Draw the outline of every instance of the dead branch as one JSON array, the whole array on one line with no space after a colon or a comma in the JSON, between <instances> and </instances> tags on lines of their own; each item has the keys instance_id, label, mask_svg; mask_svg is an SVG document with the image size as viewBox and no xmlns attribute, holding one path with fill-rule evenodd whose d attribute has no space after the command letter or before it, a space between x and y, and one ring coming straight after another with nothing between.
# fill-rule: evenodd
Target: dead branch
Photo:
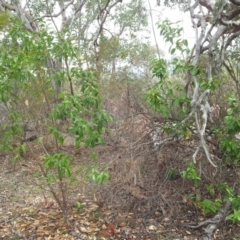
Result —
<instances>
[{"instance_id":1,"label":"dead branch","mask_svg":"<svg viewBox=\"0 0 240 240\"><path fill-rule=\"evenodd\" d=\"M240 0L229 0L230 2L237 6L240 6Z\"/></svg>"},{"instance_id":2,"label":"dead branch","mask_svg":"<svg viewBox=\"0 0 240 240\"><path fill-rule=\"evenodd\" d=\"M188 227L192 229L196 229L203 228L204 232L205 232L205 236L203 236L202 240L211 240L213 232L217 229L220 223L226 220L226 216L230 213L231 202L229 201L227 201L224 207L225 208L220 209L218 213L213 217L204 221L203 221L196 225L188 225ZM204 228L202 227L206 227Z\"/></svg>"}]
</instances>

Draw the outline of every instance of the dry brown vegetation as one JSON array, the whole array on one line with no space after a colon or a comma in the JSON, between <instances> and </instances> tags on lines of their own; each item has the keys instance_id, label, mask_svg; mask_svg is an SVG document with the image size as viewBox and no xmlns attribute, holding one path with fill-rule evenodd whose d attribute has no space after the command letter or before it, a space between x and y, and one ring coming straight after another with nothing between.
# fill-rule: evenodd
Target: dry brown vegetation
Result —
<instances>
[{"instance_id":1,"label":"dry brown vegetation","mask_svg":"<svg viewBox=\"0 0 240 240\"><path fill-rule=\"evenodd\" d=\"M68 190L69 219L67 224L63 221L60 209L42 179L35 178L33 174L39 170L39 165L46 150L50 153L54 153L55 149L54 142L44 129L44 122L39 122L41 131L33 131L39 137L43 137L42 145L35 139L27 141L27 151L13 167L11 160L11 154L1 154L0 217L0 239L154 239L186 239L201 239L202 232L195 230L191 230L187 227L190 223L195 224L199 221L209 218L191 198L193 194L203 197L212 198L204 187L205 183L215 183L228 182L232 185L237 184L237 169L215 169L207 162L204 153L200 154L197 160L197 164L202 179L200 187L196 188L190 180L183 179L180 174L191 160L198 140L193 134L189 139L172 141L163 145L158 149L154 149L151 133L156 127L154 122L157 118L159 122L165 123L167 120L152 111L144 102L142 95L144 87L131 83L121 83L111 82L102 88L103 106L113 117L114 121L109 126L109 131L105 136L105 145L99 145L92 149L74 149L74 142L70 135L66 135L62 151L73 154L74 158L72 162L74 171ZM87 168L95 164L91 159L91 151L97 152L98 158L97 162L102 170L107 166L110 176L110 180L100 185L85 181ZM237 225L230 225L224 222L215 234L215 239L238 239L240 235ZM208 144L218 156L218 143L212 140ZM81 208L76 207L77 201L81 204ZM31 125L27 123L27 129L31 129ZM64 120L60 124L67 124ZM222 162L216 162L220 166Z\"/></svg>"}]
</instances>

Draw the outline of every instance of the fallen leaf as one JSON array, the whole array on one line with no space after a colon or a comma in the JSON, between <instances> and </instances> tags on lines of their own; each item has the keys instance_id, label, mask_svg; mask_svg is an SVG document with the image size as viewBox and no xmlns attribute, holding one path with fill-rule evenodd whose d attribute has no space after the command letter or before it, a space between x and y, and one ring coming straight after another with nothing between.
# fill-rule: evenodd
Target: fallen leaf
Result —
<instances>
[{"instance_id":1,"label":"fallen leaf","mask_svg":"<svg viewBox=\"0 0 240 240\"><path fill-rule=\"evenodd\" d=\"M120 222L119 224L121 227L125 227L127 224L127 223L123 221L124 222Z\"/></svg>"},{"instance_id":2,"label":"fallen leaf","mask_svg":"<svg viewBox=\"0 0 240 240\"><path fill-rule=\"evenodd\" d=\"M80 227L80 231L84 233L88 233L89 231L84 227Z\"/></svg>"},{"instance_id":3,"label":"fallen leaf","mask_svg":"<svg viewBox=\"0 0 240 240\"><path fill-rule=\"evenodd\" d=\"M104 230L108 227L104 224L102 226L103 231Z\"/></svg>"},{"instance_id":4,"label":"fallen leaf","mask_svg":"<svg viewBox=\"0 0 240 240\"><path fill-rule=\"evenodd\" d=\"M154 225L153 225L151 225L147 228L152 231L157 229L156 228Z\"/></svg>"}]
</instances>

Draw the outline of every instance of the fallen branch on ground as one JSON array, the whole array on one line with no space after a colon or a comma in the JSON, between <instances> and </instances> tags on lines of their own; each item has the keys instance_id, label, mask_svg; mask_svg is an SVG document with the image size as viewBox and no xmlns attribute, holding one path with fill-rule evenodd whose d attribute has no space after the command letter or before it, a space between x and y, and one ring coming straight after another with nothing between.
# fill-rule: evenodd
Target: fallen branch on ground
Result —
<instances>
[{"instance_id":1,"label":"fallen branch on ground","mask_svg":"<svg viewBox=\"0 0 240 240\"><path fill-rule=\"evenodd\" d=\"M220 223L226 220L226 216L230 213L231 202L229 201L227 201L223 209L220 209L218 213L212 218L201 222L197 225L188 225L189 228L196 229L202 228L204 226L206 226L206 228L203 228L205 235L202 239L205 240L210 240L213 238L211 237L214 231L216 230Z\"/></svg>"}]
</instances>

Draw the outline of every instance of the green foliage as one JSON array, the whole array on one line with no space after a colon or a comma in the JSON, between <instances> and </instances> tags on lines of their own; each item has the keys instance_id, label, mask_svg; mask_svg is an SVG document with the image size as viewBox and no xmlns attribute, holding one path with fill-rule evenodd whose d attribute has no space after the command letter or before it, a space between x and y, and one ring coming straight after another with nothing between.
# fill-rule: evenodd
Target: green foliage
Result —
<instances>
[{"instance_id":1,"label":"green foliage","mask_svg":"<svg viewBox=\"0 0 240 240\"><path fill-rule=\"evenodd\" d=\"M222 204L221 200L220 199L216 199L214 202L208 199L205 199L199 203L199 205L202 209L204 213L205 214L212 213L216 213L220 208Z\"/></svg>"},{"instance_id":2,"label":"green foliage","mask_svg":"<svg viewBox=\"0 0 240 240\"><path fill-rule=\"evenodd\" d=\"M180 37L183 30L183 29L178 26L176 27L172 27L175 25L180 22L178 22L174 23L167 19L162 22L158 24L158 28L160 28L160 35L162 35L163 36L165 41L173 44L176 39Z\"/></svg>"},{"instance_id":3,"label":"green foliage","mask_svg":"<svg viewBox=\"0 0 240 240\"><path fill-rule=\"evenodd\" d=\"M26 145L21 143L24 135L23 126L25 121L32 118L36 122L42 106L46 107L47 111L46 116L45 126L54 138L56 145L55 154L48 153L43 157L44 161L39 164L41 172L36 174L36 177L43 177L46 181L66 220L67 209L67 186L72 175L71 156L61 152L59 146L63 145L66 131L74 136L77 149L84 145L87 147L93 147L97 144L103 144L103 139L102 135L106 130L106 126L112 119L106 112L101 109L101 100L95 71L83 70L79 65L78 57L79 55L79 49L75 43L67 39L62 34L45 31L45 26L40 24L40 28L38 32L29 32L24 30L22 23L14 19L0 46L1 53L0 58L0 102L8 109L7 123L1 126L4 133L0 140L0 149L7 152L12 151L16 154L13 159L14 162L26 153ZM109 179L109 174L105 171L100 171L96 164L87 175L97 183L101 183ZM57 124L58 120L66 120L69 124L69 128L65 129L62 125ZM53 82L60 86L64 86L64 90L58 95ZM54 59L60 65L55 67L49 65L50 59ZM58 102L53 104L52 100L54 95ZM72 90L77 85L79 89ZM33 111L39 111L34 116ZM43 146L41 139L39 144ZM31 110L28 109L31 104Z\"/></svg>"},{"instance_id":4,"label":"green foliage","mask_svg":"<svg viewBox=\"0 0 240 240\"><path fill-rule=\"evenodd\" d=\"M214 201L206 198L206 199L201 200L199 199L195 199L195 201L200 208L202 209L204 214L213 213L215 213L219 211L222 206L223 208L223 203L225 203L230 200L233 212L226 217L234 223L239 223L240 221L239 215L240 211L240 196L239 194L235 194L233 188L231 187L226 183L222 183L215 187L211 184L205 186L209 192L212 196L213 198L216 194L218 196Z\"/></svg>"},{"instance_id":5,"label":"green foliage","mask_svg":"<svg viewBox=\"0 0 240 240\"><path fill-rule=\"evenodd\" d=\"M152 61L152 66L151 68L153 77L156 77L160 79L161 80L165 80L168 76L167 61L163 59L158 59L160 60L154 59Z\"/></svg>"},{"instance_id":6,"label":"green foliage","mask_svg":"<svg viewBox=\"0 0 240 240\"><path fill-rule=\"evenodd\" d=\"M187 165L187 169L182 171L181 174L183 178L189 179L194 181L194 184L197 188L199 186L201 178L200 177L196 168L195 164L193 162L189 162L188 167Z\"/></svg>"},{"instance_id":7,"label":"green foliage","mask_svg":"<svg viewBox=\"0 0 240 240\"><path fill-rule=\"evenodd\" d=\"M10 22L10 16L7 12L1 11L0 14L0 31L3 31L4 30L9 26Z\"/></svg>"},{"instance_id":8,"label":"green foliage","mask_svg":"<svg viewBox=\"0 0 240 240\"><path fill-rule=\"evenodd\" d=\"M169 51L172 56L178 53L182 56L182 59L178 57L172 58L171 63L167 63L164 59L154 60L151 69L154 77L161 80L146 92L146 100L155 110L161 113L166 117L170 117L171 113L170 109L174 106L177 112L181 112L181 108L184 117L189 109L189 101L184 93L184 89L180 86L178 89L174 89L174 82L170 80L176 75L179 76L186 75L194 76L199 83L200 91L204 91L208 89L214 91L219 87L220 81L214 77L210 80L206 78L204 68L198 66L194 66L185 60L187 55L190 53L187 41L181 38L181 33L182 29L169 21L165 20L158 25L161 34L166 42L170 43ZM220 149L223 153L228 163L234 163L235 165L239 165L240 153L240 144L235 135L240 133L240 110L237 99L234 97L229 97L228 104L227 115L224 119L224 130L216 130L216 134L220 141ZM206 184L205 186L213 199L201 199L197 197L194 200L198 206L202 209L204 214L215 213L222 207L223 203L230 201L232 205L233 213L227 217L235 223L240 222L240 196L234 193L234 189L223 183L216 188L213 184ZM199 187L201 179L194 163L190 162L185 170L181 172L182 177L188 179L193 180L195 187ZM166 133L171 134L172 129L176 130L176 133L180 132L183 135L187 137L189 135L187 126L181 126L180 129L176 123L177 128L165 126ZM175 177L175 172L170 169L168 173L169 178ZM168 67L173 68L173 72L169 74ZM213 198L217 195L217 198Z\"/></svg>"},{"instance_id":9,"label":"green foliage","mask_svg":"<svg viewBox=\"0 0 240 240\"><path fill-rule=\"evenodd\" d=\"M235 225L235 223L239 223L240 221L240 210L238 210L234 209L232 214L229 214L227 217L228 220L231 220Z\"/></svg>"},{"instance_id":10,"label":"green foliage","mask_svg":"<svg viewBox=\"0 0 240 240\"><path fill-rule=\"evenodd\" d=\"M49 133L53 134L55 138L56 141L62 145L63 145L64 139L64 138L60 133L58 129L53 126L49 126Z\"/></svg>"},{"instance_id":11,"label":"green foliage","mask_svg":"<svg viewBox=\"0 0 240 240\"><path fill-rule=\"evenodd\" d=\"M176 74L181 73L179 74L184 74L188 72L189 71L194 75L200 74L199 73L196 67L195 67L184 60L174 57L171 62L171 66L173 67L173 73Z\"/></svg>"},{"instance_id":12,"label":"green foliage","mask_svg":"<svg viewBox=\"0 0 240 240\"><path fill-rule=\"evenodd\" d=\"M99 47L99 55L100 55L102 60L109 61L110 61L118 57L124 56L124 55L122 51L119 39L117 35L111 36L113 37L108 38L102 35L101 35Z\"/></svg>"},{"instance_id":13,"label":"green foliage","mask_svg":"<svg viewBox=\"0 0 240 240\"><path fill-rule=\"evenodd\" d=\"M240 221L240 210L238 210L234 209L232 214L229 214L227 217L228 220L231 220L235 225L235 223L239 223Z\"/></svg>"},{"instance_id":14,"label":"green foliage","mask_svg":"<svg viewBox=\"0 0 240 240\"><path fill-rule=\"evenodd\" d=\"M2 152L9 153L13 153L12 163L15 165L16 161L21 159L24 154L25 156L26 152L26 144L23 144L22 141L24 135L23 126L23 116L19 111L15 110L11 111L10 111L8 115L8 119L9 123L6 123L2 125L2 129L1 130L5 133L1 136L0 141L0 151Z\"/></svg>"},{"instance_id":15,"label":"green foliage","mask_svg":"<svg viewBox=\"0 0 240 240\"><path fill-rule=\"evenodd\" d=\"M87 181L91 181L91 180L96 183L102 183L110 179L110 176L107 171L107 168L103 170L100 170L98 166L96 164L92 167L89 167L86 172L87 174L86 179ZM92 160L95 161L97 160L97 153L93 152L91 156Z\"/></svg>"},{"instance_id":16,"label":"green foliage","mask_svg":"<svg viewBox=\"0 0 240 240\"><path fill-rule=\"evenodd\" d=\"M165 20L159 24L158 23L158 27L160 30L160 35L162 35L165 41L171 43L171 46L169 50L170 54L172 55L178 50L181 54L185 53L189 55L190 51L188 47L188 42L186 39L182 39L181 36L183 29L177 25L175 25L179 22L173 23L167 19Z\"/></svg>"},{"instance_id":17,"label":"green foliage","mask_svg":"<svg viewBox=\"0 0 240 240\"><path fill-rule=\"evenodd\" d=\"M67 199L68 201L67 192L67 182L66 180L71 178L72 174L72 172L70 162L72 158L70 155L66 155L65 153L57 153L53 154L47 154L42 158L40 159L44 159L44 161L42 165L40 162L40 165L41 173L38 172L33 175L38 178L42 177L46 182L52 194L59 206L62 211L63 217L64 215L64 220L67 221ZM58 192L53 186L55 185L59 186L58 187Z\"/></svg>"},{"instance_id":18,"label":"green foliage","mask_svg":"<svg viewBox=\"0 0 240 240\"><path fill-rule=\"evenodd\" d=\"M67 116L70 121L70 132L75 136L76 144L77 149L83 141L86 147L92 147L99 143L103 145L103 139L101 133L105 131L105 127L108 122L113 119L104 111L99 108L99 97L95 94L97 94L97 90L90 85L87 86L83 84L82 89L82 94L77 95L73 95L66 93L61 93L61 103L57 105L52 114L55 120L63 118L62 113ZM61 144L63 143L57 130L52 130L56 138L59 139Z\"/></svg>"},{"instance_id":19,"label":"green foliage","mask_svg":"<svg viewBox=\"0 0 240 240\"><path fill-rule=\"evenodd\" d=\"M12 163L15 164L17 160L20 160L26 153L26 144L21 144L18 146L14 147L13 151L14 155L14 157L12 159Z\"/></svg>"},{"instance_id":20,"label":"green foliage","mask_svg":"<svg viewBox=\"0 0 240 240\"><path fill-rule=\"evenodd\" d=\"M235 165L239 165L240 153L240 144L238 140L236 139L235 135L239 133L240 131L240 115L239 117L240 110L239 106L235 97L230 97L228 100L228 104L227 115L224 119L224 128L221 132L220 141L220 150L224 153L225 153L226 160L228 163L232 163Z\"/></svg>"},{"instance_id":21,"label":"green foliage","mask_svg":"<svg viewBox=\"0 0 240 240\"><path fill-rule=\"evenodd\" d=\"M205 187L211 195L214 195L215 193L215 189L213 185L214 184L205 184Z\"/></svg>"},{"instance_id":22,"label":"green foliage","mask_svg":"<svg viewBox=\"0 0 240 240\"><path fill-rule=\"evenodd\" d=\"M229 106L227 110L227 115L224 119L226 133L232 136L236 133L240 132L240 120L239 115L240 109L235 98L229 98Z\"/></svg>"},{"instance_id":23,"label":"green foliage","mask_svg":"<svg viewBox=\"0 0 240 240\"><path fill-rule=\"evenodd\" d=\"M102 171L101 171L97 165L94 166L87 169L87 181L90 181L91 180L96 183L103 183L103 182L108 180L110 179L110 175L108 174L106 169Z\"/></svg>"},{"instance_id":24,"label":"green foliage","mask_svg":"<svg viewBox=\"0 0 240 240\"><path fill-rule=\"evenodd\" d=\"M43 166L47 169L49 170L53 170L56 169L57 173L57 177L52 173L47 175L47 181L49 185L52 181L56 181L56 179L61 180L62 180L65 175L68 178L70 178L72 174L72 172L70 166L70 156L67 155L63 153L55 153L57 154L50 155L46 155L45 158Z\"/></svg>"},{"instance_id":25,"label":"green foliage","mask_svg":"<svg viewBox=\"0 0 240 240\"><path fill-rule=\"evenodd\" d=\"M234 191L232 187L231 187L226 183L222 183L217 186L217 190L223 193L224 195L224 201L232 200L234 196Z\"/></svg>"},{"instance_id":26,"label":"green foliage","mask_svg":"<svg viewBox=\"0 0 240 240\"><path fill-rule=\"evenodd\" d=\"M134 35L137 31L142 30L144 26L145 27L147 26L148 18L148 14L146 9L144 5L144 1L140 0L141 1L130 1L125 4L120 4L116 6L115 16L113 17L115 25L119 25L122 29L122 27L126 28L125 33L126 31L127 30L131 30L130 34Z\"/></svg>"},{"instance_id":27,"label":"green foliage","mask_svg":"<svg viewBox=\"0 0 240 240\"><path fill-rule=\"evenodd\" d=\"M167 175L170 180L174 180L178 178L179 176L179 172L173 168L169 168L167 171Z\"/></svg>"},{"instance_id":28,"label":"green foliage","mask_svg":"<svg viewBox=\"0 0 240 240\"><path fill-rule=\"evenodd\" d=\"M186 94L186 92L183 84L176 80L173 75L169 74L169 67L173 68L173 74L181 73L185 73L194 68L184 60L178 58L174 58L170 63L163 59L153 59L152 62L151 69L153 77L158 78L160 82L158 82L146 92L146 101L152 106L154 110L159 112L165 116L165 117L169 117L172 113L171 109L174 109L174 112L177 113L180 118L186 115L189 111L189 103L190 101ZM172 56L177 49L182 53L184 52L189 53L188 48L188 44L186 40L182 40L180 36L182 31L182 29L178 27L174 27L174 23L172 23L167 19L157 26L161 29L160 34L164 37L165 41L171 43L170 52Z\"/></svg>"},{"instance_id":29,"label":"green foliage","mask_svg":"<svg viewBox=\"0 0 240 240\"><path fill-rule=\"evenodd\" d=\"M83 209L83 205L79 202L78 203L77 201L76 206L78 210L82 210Z\"/></svg>"},{"instance_id":30,"label":"green foliage","mask_svg":"<svg viewBox=\"0 0 240 240\"><path fill-rule=\"evenodd\" d=\"M98 88L95 73L90 71L85 71L79 67L77 58L79 49L70 41L63 39L61 35L47 32L42 30L37 34L19 30L22 24L15 23L9 33L9 42L13 44L12 48L8 48L8 52L4 52L1 56L0 62L2 62L0 76L3 80L0 85L0 98L3 103L10 102L17 102L18 94L13 94L17 84L19 92L32 85L41 82L42 90L45 98L47 98L46 93L52 91L51 81L57 79L60 85L70 78L75 80L81 87L80 93L76 95L69 94L66 92L62 92L59 97L63 101L55 107L51 114L55 120L62 119L67 116L70 117L72 126L70 130L73 134L78 133L76 138L77 146L79 146L81 140L88 136L85 142L87 146L93 146L97 143L102 143L103 141L100 134L105 131L104 127L111 117L101 110L99 105L101 100L99 96ZM46 67L49 57L53 57L59 61L72 61L72 67L64 70L60 68L49 76ZM57 141L63 145L63 138L55 126L49 126L50 132L53 133ZM8 66L12 66L10 72Z\"/></svg>"},{"instance_id":31,"label":"green foliage","mask_svg":"<svg viewBox=\"0 0 240 240\"><path fill-rule=\"evenodd\" d=\"M166 79L167 73L167 65L163 60L159 60L154 62L152 72L156 76L162 79L152 87L148 89L145 95L146 100L151 106L155 111L159 112L165 116L165 117L169 117L172 112L173 108L179 115L181 117L185 116L189 109L188 107L189 103L189 99L186 94L184 87L176 82Z\"/></svg>"},{"instance_id":32,"label":"green foliage","mask_svg":"<svg viewBox=\"0 0 240 240\"><path fill-rule=\"evenodd\" d=\"M204 90L202 91L209 89L212 91L216 91L218 88L220 84L220 80L218 79L211 80L207 79L202 79L200 83L200 88Z\"/></svg>"},{"instance_id":33,"label":"green foliage","mask_svg":"<svg viewBox=\"0 0 240 240\"><path fill-rule=\"evenodd\" d=\"M227 217L227 219L231 220L234 223L239 223L240 221L240 196L239 194L235 194L233 188L231 187L226 183L221 183L217 188L219 191L223 193L223 198L224 202L230 201L231 202L231 206L233 210L233 213L229 214Z\"/></svg>"},{"instance_id":34,"label":"green foliage","mask_svg":"<svg viewBox=\"0 0 240 240\"><path fill-rule=\"evenodd\" d=\"M163 99L160 89L156 88L151 88L146 94L146 101L151 105L154 110L159 112L164 115L162 116L169 117L170 113L171 113L171 109L170 109L168 104L166 102L164 97Z\"/></svg>"}]
</instances>

